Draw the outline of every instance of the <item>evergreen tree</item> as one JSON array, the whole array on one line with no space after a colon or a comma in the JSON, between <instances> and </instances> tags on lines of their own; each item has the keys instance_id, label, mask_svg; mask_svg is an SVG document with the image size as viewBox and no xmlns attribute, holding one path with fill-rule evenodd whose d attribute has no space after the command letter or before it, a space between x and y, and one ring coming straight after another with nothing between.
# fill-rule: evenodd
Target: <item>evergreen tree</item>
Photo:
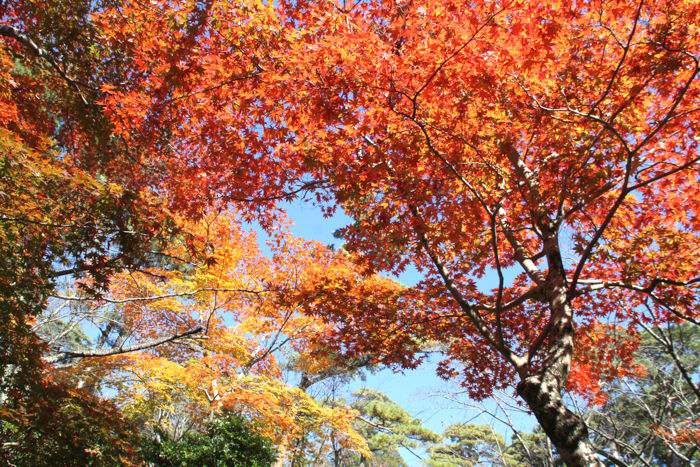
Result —
<instances>
[{"instance_id":1,"label":"evergreen tree","mask_svg":"<svg viewBox=\"0 0 700 467\"><path fill-rule=\"evenodd\" d=\"M506 452L506 444L502 436L489 426L478 424L455 424L447 427L444 432L444 437L450 442L430 448L430 457L427 464L432 467L446 467L469 466L486 463L487 465L502 466L516 465L516 459Z\"/></svg>"},{"instance_id":2,"label":"evergreen tree","mask_svg":"<svg viewBox=\"0 0 700 467\"><path fill-rule=\"evenodd\" d=\"M337 450L334 455L333 464L346 466L353 465L396 467L406 465L400 453L401 447L411 452L427 443L434 443L440 440L440 436L423 426L421 421L411 416L407 411L384 394L374 390L364 388L352 394L355 399L351 406L360 413L354 427L366 439L372 455L371 459L347 453L343 450Z\"/></svg>"},{"instance_id":3,"label":"evergreen tree","mask_svg":"<svg viewBox=\"0 0 700 467\"><path fill-rule=\"evenodd\" d=\"M205 433L191 432L187 433L179 439L173 439L164 433L160 433L158 439L147 441L143 447L144 458L157 466L238 467L262 467L272 465L275 460L275 450L269 440L256 432L254 427L244 418L238 415L230 413L225 413L210 422Z\"/></svg>"}]
</instances>

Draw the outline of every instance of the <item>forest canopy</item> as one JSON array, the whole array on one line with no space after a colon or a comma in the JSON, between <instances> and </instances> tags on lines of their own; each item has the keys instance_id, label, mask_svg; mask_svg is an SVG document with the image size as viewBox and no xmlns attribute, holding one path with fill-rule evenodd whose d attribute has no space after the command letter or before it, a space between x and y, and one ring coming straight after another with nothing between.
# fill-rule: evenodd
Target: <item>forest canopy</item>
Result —
<instances>
[{"instance_id":1,"label":"forest canopy","mask_svg":"<svg viewBox=\"0 0 700 467\"><path fill-rule=\"evenodd\" d=\"M403 465L408 454L428 465L691 465L700 459L698 336L700 285L698 87L700 3L680 0L617 0L577 2L521 0L446 1L72 0L9 0L0 4L0 459L12 465ZM351 393L345 389L375 371L412 371L435 358L438 374L482 407L507 396L510 409L492 413L502 429L466 419L435 433L408 408L370 387ZM348 220L332 245L295 236L286 209L293 201ZM528 434L509 422L509 410L530 414L538 425ZM398 279L408 270L418 278L407 284Z\"/></svg>"}]
</instances>

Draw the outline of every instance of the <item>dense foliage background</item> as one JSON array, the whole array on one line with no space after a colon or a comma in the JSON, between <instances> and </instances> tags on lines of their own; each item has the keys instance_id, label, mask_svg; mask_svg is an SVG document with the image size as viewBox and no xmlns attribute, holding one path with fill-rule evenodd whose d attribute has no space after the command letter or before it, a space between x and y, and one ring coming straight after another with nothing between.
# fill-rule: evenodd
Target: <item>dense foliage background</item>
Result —
<instances>
[{"instance_id":1,"label":"dense foliage background","mask_svg":"<svg viewBox=\"0 0 700 467\"><path fill-rule=\"evenodd\" d=\"M563 2L556 0L410 1L12 0L0 2L0 461L9 465L405 465L409 460L433 466L504 465L691 465L700 461L699 378L700 261L698 157L699 2L672 0ZM413 369L438 355L437 375L458 385L480 415L432 432L411 409L368 387L351 394L344 388L372 371ZM330 216L342 211L351 220L336 232L339 248L292 236L284 205L301 199ZM519 432L512 416L537 419L533 432ZM415 270L416 284L405 285L394 278Z\"/></svg>"}]
</instances>

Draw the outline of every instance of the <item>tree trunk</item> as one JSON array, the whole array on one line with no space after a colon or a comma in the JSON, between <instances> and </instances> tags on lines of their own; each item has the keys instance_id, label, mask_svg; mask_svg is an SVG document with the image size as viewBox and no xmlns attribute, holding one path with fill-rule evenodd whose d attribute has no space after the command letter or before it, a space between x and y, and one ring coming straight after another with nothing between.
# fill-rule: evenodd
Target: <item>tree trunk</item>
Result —
<instances>
[{"instance_id":1,"label":"tree trunk","mask_svg":"<svg viewBox=\"0 0 700 467\"><path fill-rule=\"evenodd\" d=\"M543 332L544 341L549 340L549 345L543 358L541 370L536 373L523 377L517 388L518 395L523 398L536 417L543 430L556 448L561 459L570 467L603 466L589 441L587 426L581 418L566 407L562 399L562 392L567 381L574 349L574 327L573 312L567 300L567 288L565 271L556 237L551 236L545 241L545 249L550 269L547 279L546 299L551 312L551 322Z\"/></svg>"},{"instance_id":2,"label":"tree trunk","mask_svg":"<svg viewBox=\"0 0 700 467\"><path fill-rule=\"evenodd\" d=\"M599 466L605 465L598 460L588 440L588 430L582 419L565 407L559 389L555 384L542 382L535 377L530 377L518 384L517 392L526 402L534 414L545 433L557 449L557 453L567 465L572 467Z\"/></svg>"},{"instance_id":3,"label":"tree trunk","mask_svg":"<svg viewBox=\"0 0 700 467\"><path fill-rule=\"evenodd\" d=\"M288 448L289 440L285 435L277 448L277 457L273 467L284 467L287 461L288 453Z\"/></svg>"}]
</instances>

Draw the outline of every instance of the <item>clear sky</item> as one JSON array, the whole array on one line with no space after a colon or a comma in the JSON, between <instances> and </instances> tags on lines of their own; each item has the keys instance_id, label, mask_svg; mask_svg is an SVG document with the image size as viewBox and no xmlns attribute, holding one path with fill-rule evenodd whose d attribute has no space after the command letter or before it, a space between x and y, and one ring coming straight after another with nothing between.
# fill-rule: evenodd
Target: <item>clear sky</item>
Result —
<instances>
[{"instance_id":1,"label":"clear sky","mask_svg":"<svg viewBox=\"0 0 700 467\"><path fill-rule=\"evenodd\" d=\"M510 441L511 433L504 425L497 422L487 415L478 416L479 410L441 396L437 394L458 394L462 391L457 382L448 382L436 377L435 366L440 359L436 357L430 359L419 368L401 373L385 370L367 376L365 381L354 381L347 389L349 393L365 386L383 392L413 415L422 420L427 427L437 432L442 432L445 427L453 423L466 422L477 416L472 422L490 424L505 437L506 441ZM294 235L338 246L343 242L333 237L333 232L349 223L350 219L340 212L330 218L323 218L319 208L308 202L299 200L285 205L286 212L293 222L291 230ZM530 431L534 425L534 418L525 414L512 415L514 423L519 430ZM420 278L415 271L407 270L397 280L407 285L415 284ZM424 465L419 458L404 450L403 457L410 467ZM486 278L480 286L491 289L495 283L495 275ZM493 401L485 401L485 407L491 411L497 408ZM463 394L454 397L462 402L471 403ZM264 234L259 237L264 239Z\"/></svg>"}]
</instances>

